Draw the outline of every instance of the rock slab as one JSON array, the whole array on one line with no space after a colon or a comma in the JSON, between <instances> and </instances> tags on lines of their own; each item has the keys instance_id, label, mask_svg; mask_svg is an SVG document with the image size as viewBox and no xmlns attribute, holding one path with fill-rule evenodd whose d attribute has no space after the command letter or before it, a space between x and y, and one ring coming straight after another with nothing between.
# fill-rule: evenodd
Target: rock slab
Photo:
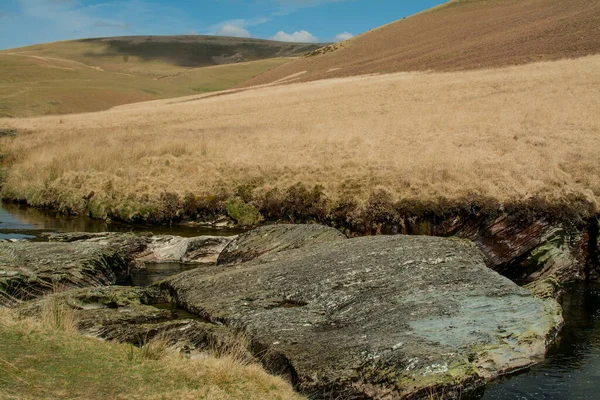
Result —
<instances>
[{"instance_id":1,"label":"rock slab","mask_svg":"<svg viewBox=\"0 0 600 400\"><path fill-rule=\"evenodd\" d=\"M70 287L99 286L110 285L128 276L134 260L118 248L100 243L82 241L73 243L31 242L0 243L0 304L8 304L14 301L31 299L46 293Z\"/></svg>"},{"instance_id":2,"label":"rock slab","mask_svg":"<svg viewBox=\"0 0 600 400\"><path fill-rule=\"evenodd\" d=\"M149 239L145 252L137 255L138 260L145 262L176 262L206 264L215 264L219 256L223 250L235 237L204 236L189 238L174 236L155 236Z\"/></svg>"},{"instance_id":3,"label":"rock slab","mask_svg":"<svg viewBox=\"0 0 600 400\"><path fill-rule=\"evenodd\" d=\"M541 359L563 323L560 307L553 298L540 299L486 267L482 253L469 242L457 239L397 235L340 240L262 256L256 260L222 269L198 269L181 274L163 283L180 306L212 322L218 322L245 332L255 353L273 373L288 374L299 390L313 398L335 398L354 399L377 398L394 399L430 397L432 393L444 393L444 398L459 398L461 393L481 390L485 381L533 364Z\"/></svg>"},{"instance_id":4,"label":"rock slab","mask_svg":"<svg viewBox=\"0 0 600 400\"><path fill-rule=\"evenodd\" d=\"M86 242L103 244L119 248L125 253L130 254L139 262L174 262L208 264L214 264L222 251L236 236L201 236L189 238L169 235L153 235L149 233L137 234L104 232L106 233L72 233L50 234L49 240L55 242Z\"/></svg>"},{"instance_id":5,"label":"rock slab","mask_svg":"<svg viewBox=\"0 0 600 400\"><path fill-rule=\"evenodd\" d=\"M314 244L336 242L346 240L346 236L337 230L326 226L314 224L282 224L280 225L271 225L258 228L241 234L225 247L219 256L217 262L218 265L225 265L236 264L249 261L256 258L264 255L313 245Z\"/></svg>"}]
</instances>

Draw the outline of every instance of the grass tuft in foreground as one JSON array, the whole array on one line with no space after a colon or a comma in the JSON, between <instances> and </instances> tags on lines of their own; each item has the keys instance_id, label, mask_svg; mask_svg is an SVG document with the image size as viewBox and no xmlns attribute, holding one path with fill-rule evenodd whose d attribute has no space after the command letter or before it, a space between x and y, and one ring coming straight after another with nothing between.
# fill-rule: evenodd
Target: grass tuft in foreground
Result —
<instances>
[{"instance_id":1,"label":"grass tuft in foreground","mask_svg":"<svg viewBox=\"0 0 600 400\"><path fill-rule=\"evenodd\" d=\"M13 309L0 309L0 399L44 399L75 398L100 399L301 399L290 386L280 378L269 375L258 364L244 364L239 362L235 355L226 354L218 358L211 355L201 359L186 359L169 347L166 341L159 338L139 348L124 344L111 343L94 338L81 336L74 331L74 320L68 307L61 305L57 297L50 295L39 319L21 317Z\"/></svg>"}]
</instances>

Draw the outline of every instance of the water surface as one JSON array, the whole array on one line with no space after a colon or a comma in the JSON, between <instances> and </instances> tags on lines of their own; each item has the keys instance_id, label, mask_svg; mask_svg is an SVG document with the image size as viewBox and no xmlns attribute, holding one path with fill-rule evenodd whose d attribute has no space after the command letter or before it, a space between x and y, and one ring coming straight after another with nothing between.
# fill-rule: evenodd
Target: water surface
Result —
<instances>
[{"instance_id":1,"label":"water surface","mask_svg":"<svg viewBox=\"0 0 600 400\"><path fill-rule=\"evenodd\" d=\"M148 263L141 269L137 269L132 272L130 277L126 283L129 285L134 286L146 287L172 276L176 275L182 272L201 267L197 264L187 264L176 262Z\"/></svg>"},{"instance_id":2,"label":"water surface","mask_svg":"<svg viewBox=\"0 0 600 400\"><path fill-rule=\"evenodd\" d=\"M181 224L161 225L126 224L93 219L83 216L68 216L55 212L37 209L23 205L8 203L0 203L0 239L30 239L38 237L44 232L57 232L61 233L78 232L151 232L157 235L172 235L186 237L191 237L208 235L213 236L229 236L241 233L244 229L236 228L220 228L209 226L193 226Z\"/></svg>"},{"instance_id":3,"label":"water surface","mask_svg":"<svg viewBox=\"0 0 600 400\"><path fill-rule=\"evenodd\" d=\"M546 360L522 374L488 385L483 400L584 400L600 399L600 283L589 284L579 283L568 286L562 303L565 320L565 325L557 341L550 349Z\"/></svg>"}]
</instances>

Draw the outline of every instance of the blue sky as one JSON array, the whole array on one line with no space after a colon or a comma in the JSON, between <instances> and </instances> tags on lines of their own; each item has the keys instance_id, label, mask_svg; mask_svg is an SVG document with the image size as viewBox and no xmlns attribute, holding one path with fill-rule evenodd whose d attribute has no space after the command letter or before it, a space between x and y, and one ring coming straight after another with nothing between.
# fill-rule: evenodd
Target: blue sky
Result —
<instances>
[{"instance_id":1,"label":"blue sky","mask_svg":"<svg viewBox=\"0 0 600 400\"><path fill-rule=\"evenodd\" d=\"M100 0L0 0L0 49L4 49L45 42L81 38L134 35L157 35L202 34L261 38L288 41L317 42L331 42L350 37L444 2L440 0L418 0L413 1L393 0L162 0L124 0L120 1Z\"/></svg>"}]
</instances>

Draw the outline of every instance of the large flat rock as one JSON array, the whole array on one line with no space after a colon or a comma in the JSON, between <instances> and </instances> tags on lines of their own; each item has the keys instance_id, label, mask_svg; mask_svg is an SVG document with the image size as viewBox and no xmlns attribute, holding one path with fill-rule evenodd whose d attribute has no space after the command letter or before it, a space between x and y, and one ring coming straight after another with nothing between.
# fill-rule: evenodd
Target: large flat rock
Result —
<instances>
[{"instance_id":1,"label":"large flat rock","mask_svg":"<svg viewBox=\"0 0 600 400\"><path fill-rule=\"evenodd\" d=\"M183 307L213 322L219 322L246 332L257 355L271 372L288 374L300 390L314 398L342 398L346 399L427 397L443 390L445 398L460 397L459 393L480 390L486 381L541 360L562 324L561 308L552 298L540 299L485 266L482 253L468 241L416 236L381 236L343 240L265 255L253 261L221 269L217 267L187 272L172 278L163 284Z\"/></svg>"}]
</instances>

